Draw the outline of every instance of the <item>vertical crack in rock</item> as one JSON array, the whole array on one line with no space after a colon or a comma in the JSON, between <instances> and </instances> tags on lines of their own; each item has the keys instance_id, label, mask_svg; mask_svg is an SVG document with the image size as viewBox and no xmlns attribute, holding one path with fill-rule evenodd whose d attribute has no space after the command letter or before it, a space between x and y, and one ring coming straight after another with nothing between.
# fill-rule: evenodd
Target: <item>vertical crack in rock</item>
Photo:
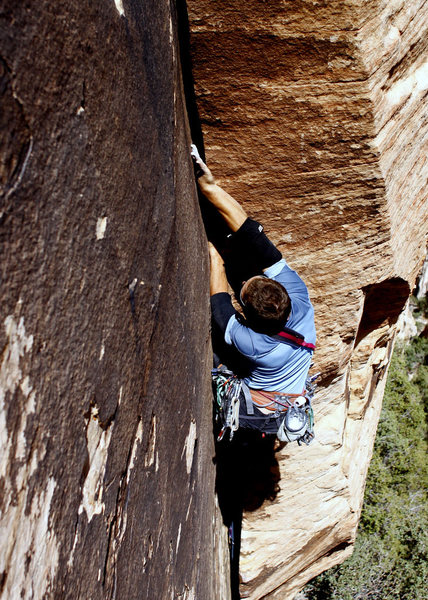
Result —
<instances>
[{"instance_id":1,"label":"vertical crack in rock","mask_svg":"<svg viewBox=\"0 0 428 600\"><path fill-rule=\"evenodd\" d=\"M189 21L186 3L186 0L176 0L177 25L179 41L179 49L182 74L182 82L185 99L186 109L192 140L197 146L202 157L205 158L204 143L195 91L190 44L190 36Z\"/></svg>"},{"instance_id":2,"label":"vertical crack in rock","mask_svg":"<svg viewBox=\"0 0 428 600\"><path fill-rule=\"evenodd\" d=\"M0 182L3 187L4 203L15 192L21 183L28 164L33 147L33 139L24 112L23 106L13 90L13 80L11 70L4 59L0 58L0 103L1 107L0 126L1 133L0 148Z\"/></svg>"},{"instance_id":3,"label":"vertical crack in rock","mask_svg":"<svg viewBox=\"0 0 428 600\"><path fill-rule=\"evenodd\" d=\"M103 576L103 587L107 590L113 600L116 598L117 585L117 556L126 531L128 515L127 510L129 495L129 486L131 474L134 468L138 450L143 438L143 424L141 418L139 418L132 444L128 453L125 468L121 475L115 505L115 511L109 523L109 531L107 552L104 563Z\"/></svg>"},{"instance_id":4,"label":"vertical crack in rock","mask_svg":"<svg viewBox=\"0 0 428 600\"><path fill-rule=\"evenodd\" d=\"M7 190L5 196L6 201L17 189L21 183L31 155L33 147L33 139L31 136L29 143L22 147L22 152L24 156L23 161L20 157L19 162L19 170Z\"/></svg>"}]
</instances>

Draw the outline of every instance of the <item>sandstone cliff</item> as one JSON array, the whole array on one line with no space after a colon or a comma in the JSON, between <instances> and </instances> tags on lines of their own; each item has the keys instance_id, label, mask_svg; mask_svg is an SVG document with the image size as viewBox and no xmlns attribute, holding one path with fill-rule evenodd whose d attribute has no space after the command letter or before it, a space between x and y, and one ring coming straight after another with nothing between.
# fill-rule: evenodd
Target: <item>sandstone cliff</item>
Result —
<instances>
[{"instance_id":1,"label":"sandstone cliff","mask_svg":"<svg viewBox=\"0 0 428 600\"><path fill-rule=\"evenodd\" d=\"M306 279L315 306L318 340L315 369L324 375L315 404L317 440L308 449L288 446L277 451L280 490L274 499L244 513L240 569L242 597L289 600L312 576L341 561L351 552L364 488L398 316L406 302L425 253L427 226L428 73L427 50L428 4L422 0L366 1L272 1L189 0L194 79L208 162L224 187L244 203L249 213L263 223L292 266Z\"/></svg>"},{"instance_id":2,"label":"sandstone cliff","mask_svg":"<svg viewBox=\"0 0 428 600\"><path fill-rule=\"evenodd\" d=\"M267 228L291 263L306 278L316 307L319 338L316 367L324 376L316 404L317 440L310 448L283 447L273 458L267 446L250 445L245 456L217 455L218 472L215 484L209 380L210 353L206 247L188 154L189 136L182 91L174 4L165 0L141 3L133 0L34 2L2 1L1 102L1 174L0 237L2 264L0 343L0 598L138 598L225 599L229 598L224 532L213 493L216 485L224 518L227 489L222 479L228 471L246 501L241 562L242 596L289 599L311 576L344 558L351 550L396 322L423 257L426 231L426 149L427 125L426 8L424 2L343 2L190 0L194 75L208 158L223 183ZM266 465L273 476L265 483Z\"/></svg>"},{"instance_id":3,"label":"sandstone cliff","mask_svg":"<svg viewBox=\"0 0 428 600\"><path fill-rule=\"evenodd\" d=\"M1 99L1 174L0 239L1 248L0 399L0 597L7 600L52 598L95 599L120 598L226 598L227 574L223 569L222 536L216 524L209 374L210 360L208 287L206 245L188 150L190 141L182 94L175 11L168 1L25 1L2 1Z\"/></svg>"}]
</instances>

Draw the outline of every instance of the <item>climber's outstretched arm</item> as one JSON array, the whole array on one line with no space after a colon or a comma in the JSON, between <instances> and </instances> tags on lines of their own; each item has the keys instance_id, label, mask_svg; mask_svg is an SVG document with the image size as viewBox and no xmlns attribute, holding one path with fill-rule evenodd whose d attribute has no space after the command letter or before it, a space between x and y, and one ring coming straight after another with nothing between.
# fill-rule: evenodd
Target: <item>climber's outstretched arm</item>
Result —
<instances>
[{"instance_id":1,"label":"climber's outstretched arm","mask_svg":"<svg viewBox=\"0 0 428 600\"><path fill-rule=\"evenodd\" d=\"M218 211L228 226L233 232L237 231L246 220L247 218L247 214L238 202L218 185L204 182L204 176L198 179L198 184L199 188L203 194L208 200Z\"/></svg>"},{"instance_id":2,"label":"climber's outstretched arm","mask_svg":"<svg viewBox=\"0 0 428 600\"><path fill-rule=\"evenodd\" d=\"M247 219L247 214L238 202L234 198L215 183L215 180L211 172L199 156L196 146L192 145L191 155L198 168L197 179L198 187L202 193L207 199L218 211L230 229L235 233Z\"/></svg>"}]
</instances>

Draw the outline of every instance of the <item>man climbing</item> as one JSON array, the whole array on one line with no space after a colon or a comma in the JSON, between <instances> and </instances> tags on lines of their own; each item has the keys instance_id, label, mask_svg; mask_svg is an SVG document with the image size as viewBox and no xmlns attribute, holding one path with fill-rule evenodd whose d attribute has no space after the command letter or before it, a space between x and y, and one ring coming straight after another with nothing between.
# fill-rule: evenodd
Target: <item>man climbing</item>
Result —
<instances>
[{"instance_id":1,"label":"man climbing","mask_svg":"<svg viewBox=\"0 0 428 600\"><path fill-rule=\"evenodd\" d=\"M227 345L215 344L214 351L219 354L219 360L236 374L223 375L218 382L219 389L231 389L224 419L231 432L238 427L257 429L266 433L276 433L282 441L301 440L308 443L312 438L310 396L313 387L308 377L316 337L313 310L305 283L287 264L280 252L266 236L261 225L248 217L241 205L218 185L209 169L200 157L196 147L192 145L192 153L199 190L220 215L228 227L228 234L219 251L210 243L210 286L213 329ZM232 305L228 281L242 309L243 317ZM235 397L235 407L231 406L231 395Z\"/></svg>"}]
</instances>

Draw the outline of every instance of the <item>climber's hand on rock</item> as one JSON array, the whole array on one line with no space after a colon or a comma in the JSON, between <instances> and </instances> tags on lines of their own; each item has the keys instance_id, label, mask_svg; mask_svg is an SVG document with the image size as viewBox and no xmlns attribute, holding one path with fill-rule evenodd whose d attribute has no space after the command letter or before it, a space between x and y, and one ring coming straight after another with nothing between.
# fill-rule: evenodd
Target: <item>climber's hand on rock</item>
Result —
<instances>
[{"instance_id":1,"label":"climber's hand on rock","mask_svg":"<svg viewBox=\"0 0 428 600\"><path fill-rule=\"evenodd\" d=\"M202 192L203 191L215 185L215 180L211 172L205 163L200 156L197 148L195 144L191 144L191 157L193 161L195 168L195 176L198 184Z\"/></svg>"}]
</instances>

